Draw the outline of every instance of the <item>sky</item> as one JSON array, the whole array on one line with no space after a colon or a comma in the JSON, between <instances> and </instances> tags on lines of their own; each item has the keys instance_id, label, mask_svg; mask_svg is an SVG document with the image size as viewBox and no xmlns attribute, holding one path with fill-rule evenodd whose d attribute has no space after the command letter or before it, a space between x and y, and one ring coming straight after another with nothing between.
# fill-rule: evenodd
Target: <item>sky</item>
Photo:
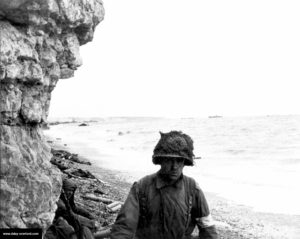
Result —
<instances>
[{"instance_id":1,"label":"sky","mask_svg":"<svg viewBox=\"0 0 300 239\"><path fill-rule=\"evenodd\" d=\"M300 67L300 1L280 0L253 0L249 1L239 0L214 1L192 0L181 1L175 0L154 0L150 1L140 0L104 0L105 19L97 26L93 41L80 47L83 64L75 73L75 77L59 81L52 94L49 117L100 117L123 116L182 117L205 117L210 115L239 116L300 114L300 95L299 91Z\"/></svg>"}]
</instances>

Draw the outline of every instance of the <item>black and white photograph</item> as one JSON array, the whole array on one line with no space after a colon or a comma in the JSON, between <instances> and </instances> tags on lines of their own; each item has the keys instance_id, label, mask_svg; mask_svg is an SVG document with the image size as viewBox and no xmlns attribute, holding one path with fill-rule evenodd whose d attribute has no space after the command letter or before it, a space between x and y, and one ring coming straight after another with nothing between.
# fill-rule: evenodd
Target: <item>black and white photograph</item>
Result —
<instances>
[{"instance_id":1,"label":"black and white photograph","mask_svg":"<svg viewBox=\"0 0 300 239\"><path fill-rule=\"evenodd\" d=\"M295 0L216 0L212 1L190 0L185 1L171 0L154 1L136 0L0 0L0 238L7 239L245 239L300 239L300 43L300 2Z\"/></svg>"}]
</instances>

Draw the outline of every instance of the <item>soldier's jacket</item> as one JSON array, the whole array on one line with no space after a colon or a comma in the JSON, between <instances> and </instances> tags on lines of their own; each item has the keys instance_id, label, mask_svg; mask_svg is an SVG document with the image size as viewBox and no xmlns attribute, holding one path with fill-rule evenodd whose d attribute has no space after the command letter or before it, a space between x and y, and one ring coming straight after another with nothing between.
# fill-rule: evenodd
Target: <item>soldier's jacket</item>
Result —
<instances>
[{"instance_id":1,"label":"soldier's jacket","mask_svg":"<svg viewBox=\"0 0 300 239\"><path fill-rule=\"evenodd\" d=\"M92 232L96 229L93 215L83 208L76 206L74 199L75 188L71 197L68 201L68 203L72 211L72 215L67 207L63 199L63 191L57 204L57 208L54 219L53 224L49 227L44 236L44 239L63 239L94 238ZM78 223L79 229L78 227L76 231L76 224ZM81 230L80 237L79 234L80 229Z\"/></svg>"},{"instance_id":2,"label":"soldier's jacket","mask_svg":"<svg viewBox=\"0 0 300 239\"><path fill-rule=\"evenodd\" d=\"M182 175L176 183L169 185L161 178L159 172L158 173L147 176L134 183L126 200L119 213L111 233L111 239L124 239L128 238L145 239L182 239L191 238L191 235L196 225L199 227L199 238L208 239L216 239L217 235L215 227L211 218L208 206L203 192L192 178Z\"/></svg>"}]
</instances>

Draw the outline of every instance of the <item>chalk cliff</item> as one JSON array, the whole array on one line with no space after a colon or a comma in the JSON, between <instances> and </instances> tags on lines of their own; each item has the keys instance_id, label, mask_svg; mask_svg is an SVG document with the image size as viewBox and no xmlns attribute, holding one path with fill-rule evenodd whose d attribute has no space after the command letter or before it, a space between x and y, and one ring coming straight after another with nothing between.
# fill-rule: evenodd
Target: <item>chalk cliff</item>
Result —
<instances>
[{"instance_id":1,"label":"chalk cliff","mask_svg":"<svg viewBox=\"0 0 300 239\"><path fill-rule=\"evenodd\" d=\"M79 52L79 46L92 40L96 25L103 20L104 10L101 0L0 0L0 7L0 122L1 138L0 207L0 228L10 228L41 227L45 229L51 224L54 214L61 187L60 172L50 164L51 153L42 133L41 126L46 122L51 98L51 92L59 79L72 77L75 70L82 64Z\"/></svg>"}]
</instances>

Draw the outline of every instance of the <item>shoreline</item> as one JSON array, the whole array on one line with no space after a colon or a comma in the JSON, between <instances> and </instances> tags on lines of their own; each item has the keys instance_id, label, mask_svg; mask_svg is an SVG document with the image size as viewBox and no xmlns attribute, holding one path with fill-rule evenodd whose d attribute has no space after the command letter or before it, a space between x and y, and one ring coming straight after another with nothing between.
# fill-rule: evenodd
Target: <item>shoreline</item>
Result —
<instances>
[{"instance_id":1,"label":"shoreline","mask_svg":"<svg viewBox=\"0 0 300 239\"><path fill-rule=\"evenodd\" d=\"M221 197L214 193L208 192L204 192L209 205L211 213L216 223L216 224L220 239L238 238L249 239L255 238L260 239L293 239L299 238L300 232L299 224L300 226L300 216L289 215L285 214L277 214L258 212L254 211L249 207L237 204L227 199ZM124 202L126 198L132 183L125 180L123 175L126 173L97 166L91 165L80 164L79 167L90 172L108 187L108 197ZM68 146L64 144L61 140L51 138L47 140L51 147L51 148L65 150L69 152ZM84 161L89 160L79 155L77 156ZM110 218L110 222L112 222L113 218ZM115 218L116 214L112 216Z\"/></svg>"}]
</instances>

